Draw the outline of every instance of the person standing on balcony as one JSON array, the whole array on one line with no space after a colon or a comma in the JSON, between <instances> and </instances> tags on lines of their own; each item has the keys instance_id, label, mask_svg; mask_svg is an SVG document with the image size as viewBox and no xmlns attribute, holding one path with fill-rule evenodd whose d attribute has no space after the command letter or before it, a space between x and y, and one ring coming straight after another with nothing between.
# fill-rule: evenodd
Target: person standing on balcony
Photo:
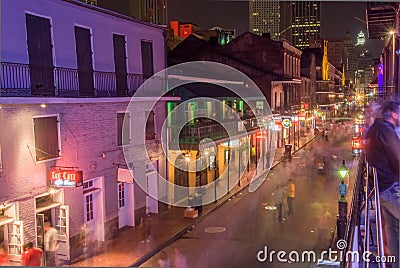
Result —
<instances>
[{"instance_id":1,"label":"person standing on balcony","mask_svg":"<svg viewBox=\"0 0 400 268\"><path fill-rule=\"evenodd\" d=\"M376 118L367 133L366 152L367 160L372 167L376 168L378 180L379 194L382 216L385 223L385 231L389 253L384 255L390 255L395 256L397 262L392 264L392 268L399 268L399 218L400 210L399 203L400 191L399 182L400 166L400 140L396 133L395 128L400 127L400 100L389 100L382 104L381 111L381 118Z\"/></svg>"}]
</instances>

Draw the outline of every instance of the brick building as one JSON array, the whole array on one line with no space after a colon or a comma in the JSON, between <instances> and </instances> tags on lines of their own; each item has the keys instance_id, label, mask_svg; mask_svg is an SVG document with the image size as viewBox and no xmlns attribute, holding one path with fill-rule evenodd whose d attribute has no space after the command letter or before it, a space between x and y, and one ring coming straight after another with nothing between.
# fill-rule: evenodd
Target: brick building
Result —
<instances>
[{"instance_id":1,"label":"brick building","mask_svg":"<svg viewBox=\"0 0 400 268\"><path fill-rule=\"evenodd\" d=\"M151 97L135 98L132 110L126 111L132 95L144 80L165 67L165 27L154 25L77 1L68 0L2 1L2 72L0 110L0 163L0 240L8 245L10 260L19 263L23 244L30 241L43 248L44 221L50 221L58 232L58 245L57 258L59 262L72 260L83 252L83 245L90 246L97 241L103 241L113 236L123 227L137 225L147 213L157 213L167 207L145 193L151 192L154 197L165 198L165 186L157 184L156 173L165 174L166 162L160 146L161 128L166 112L166 104L163 99L153 107L149 105L154 101ZM140 158L135 162L125 163L123 148L129 146L134 149L144 143L147 147L151 161L145 162ZM148 181L148 189L143 190L133 181L139 178ZM128 171L128 166L133 172L133 177ZM162 81L158 88L163 89Z\"/></svg>"}]
</instances>

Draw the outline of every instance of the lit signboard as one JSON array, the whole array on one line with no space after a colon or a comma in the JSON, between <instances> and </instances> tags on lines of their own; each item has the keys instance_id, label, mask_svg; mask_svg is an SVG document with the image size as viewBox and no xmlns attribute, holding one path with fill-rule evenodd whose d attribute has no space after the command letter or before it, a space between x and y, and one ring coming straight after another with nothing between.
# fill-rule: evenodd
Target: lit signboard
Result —
<instances>
[{"instance_id":1,"label":"lit signboard","mask_svg":"<svg viewBox=\"0 0 400 268\"><path fill-rule=\"evenodd\" d=\"M282 126L285 128L290 128L291 124L291 120L287 118L283 118L285 119L282 119Z\"/></svg>"},{"instance_id":2,"label":"lit signboard","mask_svg":"<svg viewBox=\"0 0 400 268\"><path fill-rule=\"evenodd\" d=\"M75 187L82 186L83 182L83 172L81 171L69 169L57 168L51 168L50 173L50 177L51 185L53 185L59 187Z\"/></svg>"}]
</instances>

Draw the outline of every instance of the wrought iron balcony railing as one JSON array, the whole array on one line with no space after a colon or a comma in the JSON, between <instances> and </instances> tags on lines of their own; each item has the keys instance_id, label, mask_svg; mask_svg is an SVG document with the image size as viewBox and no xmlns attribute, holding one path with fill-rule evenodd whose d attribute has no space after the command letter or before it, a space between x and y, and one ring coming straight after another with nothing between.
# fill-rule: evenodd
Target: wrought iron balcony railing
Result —
<instances>
[{"instance_id":1,"label":"wrought iron balcony railing","mask_svg":"<svg viewBox=\"0 0 400 268\"><path fill-rule=\"evenodd\" d=\"M248 132L263 128L264 127L258 124L263 120L255 118L246 119L240 122L231 122L227 121L222 124L188 124L181 128L172 124L169 128L169 143L179 143L180 145L191 144L199 144L200 141L207 138L215 141L229 137L227 129L230 129L235 135L239 135Z\"/></svg>"},{"instance_id":2,"label":"wrought iron balcony railing","mask_svg":"<svg viewBox=\"0 0 400 268\"><path fill-rule=\"evenodd\" d=\"M143 75L130 73L124 74L118 74L111 72L89 71L83 71L76 69L57 67L33 67L28 64L1 62L1 81L0 94L4 97L26 96L85 97L103 97L126 96L132 96L144 81Z\"/></svg>"}]
</instances>

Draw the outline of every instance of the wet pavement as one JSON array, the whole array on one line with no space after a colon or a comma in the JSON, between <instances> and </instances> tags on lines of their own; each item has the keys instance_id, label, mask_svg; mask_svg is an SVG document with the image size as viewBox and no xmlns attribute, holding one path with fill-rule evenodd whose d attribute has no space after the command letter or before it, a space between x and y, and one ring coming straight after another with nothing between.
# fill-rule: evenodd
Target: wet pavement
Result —
<instances>
[{"instance_id":1,"label":"wet pavement","mask_svg":"<svg viewBox=\"0 0 400 268\"><path fill-rule=\"evenodd\" d=\"M141 227L124 227L114 239L100 243L71 264L71 266L102 267L118 266L123 267L131 266L156 267L159 256L158 252L163 249L167 252L172 262L174 257L173 250L175 246L180 249L187 258L188 267L237 267L252 266L285 267L280 264L276 266L257 261L257 253L266 246L271 249L300 250L313 250L320 251L330 246L334 239L336 225L337 203L337 183L336 172L333 168L339 167L342 157L350 167L350 137L345 136L337 139L332 138L328 143L322 143L318 138L313 141L313 136L309 135L300 139L301 147L310 142L306 147L307 151L299 150L294 156L292 162L284 164L278 164L283 152L283 148L279 148L275 156L274 166L267 179L256 192L248 193L245 183L242 187L236 186L232 191L217 202L204 206L202 215L196 219L183 218L183 208L175 207L163 213L151 216L151 233L148 241L141 242ZM274 185L280 181L286 181L289 177L295 180L296 187L295 214L280 224L276 219L276 211L272 208L271 192ZM312 164L311 153L317 149L328 156L336 153L337 159L331 159L332 170L324 175L316 174L308 168ZM346 149L337 151L338 143ZM302 267L298 265L293 267Z\"/></svg>"}]
</instances>

